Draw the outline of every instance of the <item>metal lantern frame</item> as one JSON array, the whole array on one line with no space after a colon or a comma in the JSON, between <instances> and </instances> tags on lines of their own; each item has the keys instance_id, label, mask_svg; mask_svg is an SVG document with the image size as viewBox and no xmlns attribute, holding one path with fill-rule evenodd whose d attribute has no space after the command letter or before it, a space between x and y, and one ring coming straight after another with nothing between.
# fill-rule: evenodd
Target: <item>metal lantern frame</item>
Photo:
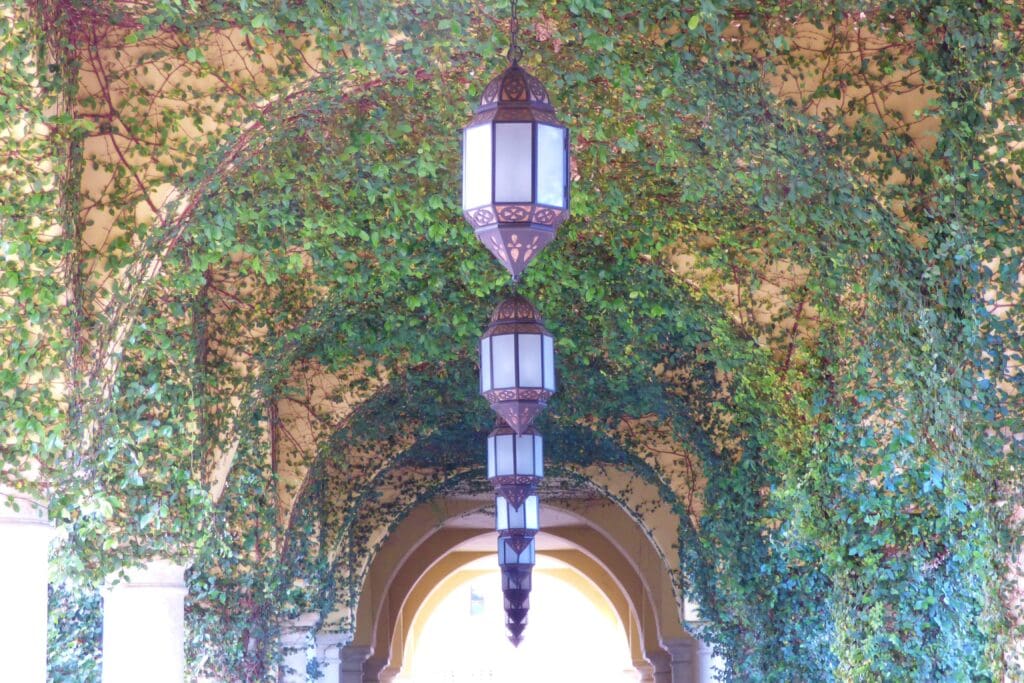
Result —
<instances>
[{"instance_id":1,"label":"metal lantern frame","mask_svg":"<svg viewBox=\"0 0 1024 683\"><path fill-rule=\"evenodd\" d=\"M534 492L523 497L521 501L515 501L499 494L495 497L496 509L496 530L500 532L512 533L535 532L540 529L539 516L539 498Z\"/></svg>"},{"instance_id":2,"label":"metal lantern frame","mask_svg":"<svg viewBox=\"0 0 1024 683\"><path fill-rule=\"evenodd\" d=\"M531 426L518 435L505 421L499 418L498 424L487 437L487 476L497 494L503 496L518 506L525 497L535 492L537 486L544 474L543 453L543 437Z\"/></svg>"},{"instance_id":3,"label":"metal lantern frame","mask_svg":"<svg viewBox=\"0 0 1024 683\"><path fill-rule=\"evenodd\" d=\"M556 379L554 361L554 338L544 325L539 313L533 305L522 296L514 295L503 302L496 308L479 344L480 364L480 392L488 401L495 412L518 434L522 434L546 406L548 399L556 392Z\"/></svg>"},{"instance_id":4,"label":"metal lantern frame","mask_svg":"<svg viewBox=\"0 0 1024 683\"><path fill-rule=\"evenodd\" d=\"M529 609L529 595L532 588L532 572L536 557L534 532L519 534L503 534L499 536L498 547L498 556L502 579L502 587L506 617L505 623L508 630L510 641L517 646L521 643Z\"/></svg>"},{"instance_id":5,"label":"metal lantern frame","mask_svg":"<svg viewBox=\"0 0 1024 683\"><path fill-rule=\"evenodd\" d=\"M462 204L464 218L472 226L477 237L508 271L514 280L518 279L534 256L553 240L558 227L570 214L570 183L569 128L558 121L547 91L541 83L514 61L486 87L474 115L463 131L463 181Z\"/></svg>"}]
</instances>

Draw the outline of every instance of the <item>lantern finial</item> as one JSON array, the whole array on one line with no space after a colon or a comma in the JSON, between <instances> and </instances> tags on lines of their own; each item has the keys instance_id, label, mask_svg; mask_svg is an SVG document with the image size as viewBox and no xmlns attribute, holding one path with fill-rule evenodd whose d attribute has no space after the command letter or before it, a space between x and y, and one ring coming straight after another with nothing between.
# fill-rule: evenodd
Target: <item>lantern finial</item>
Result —
<instances>
[{"instance_id":1,"label":"lantern finial","mask_svg":"<svg viewBox=\"0 0 1024 683\"><path fill-rule=\"evenodd\" d=\"M533 532L516 532L500 534L498 542L498 556L502 577L502 586L506 616L506 627L509 632L509 640L517 647L522 641L522 634L526 626L529 607L529 596L532 586L532 569L535 562L535 541Z\"/></svg>"}]
</instances>

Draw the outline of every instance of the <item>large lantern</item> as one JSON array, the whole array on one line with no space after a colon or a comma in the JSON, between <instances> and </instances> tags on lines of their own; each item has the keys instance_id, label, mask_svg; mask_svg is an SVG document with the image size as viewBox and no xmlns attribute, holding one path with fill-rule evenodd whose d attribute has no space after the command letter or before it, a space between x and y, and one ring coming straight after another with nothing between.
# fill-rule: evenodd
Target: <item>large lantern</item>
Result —
<instances>
[{"instance_id":1,"label":"large lantern","mask_svg":"<svg viewBox=\"0 0 1024 683\"><path fill-rule=\"evenodd\" d=\"M530 302L521 296L516 295L501 303L495 310L480 343L480 390L495 412L518 434L522 435L545 406L555 390L553 338L544 326L540 315Z\"/></svg>"},{"instance_id":2,"label":"large lantern","mask_svg":"<svg viewBox=\"0 0 1024 683\"><path fill-rule=\"evenodd\" d=\"M498 536L498 557L502 575L502 584L506 622L510 641L517 647L522 640L522 634L527 622L527 615L529 608L529 596L532 586L532 569L535 562L535 543L533 534L526 535Z\"/></svg>"},{"instance_id":3,"label":"large lantern","mask_svg":"<svg viewBox=\"0 0 1024 683\"><path fill-rule=\"evenodd\" d=\"M497 425L487 438L487 468L488 476L497 494L507 499L515 506L520 505L525 498L535 492L536 487L543 475L543 437L532 427L527 428L521 435L517 435L500 417Z\"/></svg>"},{"instance_id":4,"label":"large lantern","mask_svg":"<svg viewBox=\"0 0 1024 683\"><path fill-rule=\"evenodd\" d=\"M517 280L532 258L553 239L557 228L569 215L569 130L558 122L547 92L541 83L522 68L513 57L509 67L485 88L478 108L463 132L463 215L485 246Z\"/></svg>"}]
</instances>

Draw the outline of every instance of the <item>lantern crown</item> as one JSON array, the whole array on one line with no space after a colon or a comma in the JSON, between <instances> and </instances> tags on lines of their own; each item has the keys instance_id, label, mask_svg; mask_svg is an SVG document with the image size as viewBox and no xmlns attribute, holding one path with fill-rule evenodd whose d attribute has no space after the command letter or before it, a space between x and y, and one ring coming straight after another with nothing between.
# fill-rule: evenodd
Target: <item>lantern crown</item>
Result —
<instances>
[{"instance_id":1,"label":"lantern crown","mask_svg":"<svg viewBox=\"0 0 1024 683\"><path fill-rule=\"evenodd\" d=\"M482 337L486 338L501 333L507 333L502 326L507 325L533 325L538 329L528 331L547 332L543 324L543 320L539 312L533 304L523 296L517 294L510 297L501 302L493 311L488 327Z\"/></svg>"},{"instance_id":2,"label":"lantern crown","mask_svg":"<svg viewBox=\"0 0 1024 683\"><path fill-rule=\"evenodd\" d=\"M517 63L513 63L489 83L484 90L476 114L502 107L527 107L553 113L554 109L547 91L541 82L530 74Z\"/></svg>"}]
</instances>

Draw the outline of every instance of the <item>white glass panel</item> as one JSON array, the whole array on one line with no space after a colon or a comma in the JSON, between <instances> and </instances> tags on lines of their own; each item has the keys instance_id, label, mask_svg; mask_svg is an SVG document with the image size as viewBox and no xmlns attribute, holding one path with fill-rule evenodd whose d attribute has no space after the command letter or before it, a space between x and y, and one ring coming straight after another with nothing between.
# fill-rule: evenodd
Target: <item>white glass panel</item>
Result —
<instances>
[{"instance_id":1,"label":"white glass panel","mask_svg":"<svg viewBox=\"0 0 1024 683\"><path fill-rule=\"evenodd\" d=\"M533 540L531 540L527 547L519 557L519 564L535 564L535 545Z\"/></svg>"},{"instance_id":2,"label":"white glass panel","mask_svg":"<svg viewBox=\"0 0 1024 683\"><path fill-rule=\"evenodd\" d=\"M565 154L564 150L565 140L565 129L546 125L538 125L537 136L537 203L565 208Z\"/></svg>"},{"instance_id":3,"label":"white glass panel","mask_svg":"<svg viewBox=\"0 0 1024 683\"><path fill-rule=\"evenodd\" d=\"M544 364L544 388L550 391L555 391L554 353L553 352L553 337L545 336L543 338Z\"/></svg>"},{"instance_id":4,"label":"white glass panel","mask_svg":"<svg viewBox=\"0 0 1024 683\"><path fill-rule=\"evenodd\" d=\"M489 338L493 348L492 356L494 388L509 388L515 386L515 358L514 341L515 335L496 335Z\"/></svg>"},{"instance_id":5,"label":"white glass panel","mask_svg":"<svg viewBox=\"0 0 1024 683\"><path fill-rule=\"evenodd\" d=\"M481 358L480 362L481 372L481 392L492 390L491 381L491 342L489 337L481 340Z\"/></svg>"},{"instance_id":6,"label":"white glass panel","mask_svg":"<svg viewBox=\"0 0 1024 683\"><path fill-rule=\"evenodd\" d=\"M495 179L494 194L496 202L532 202L532 173L532 123L500 123L495 125Z\"/></svg>"},{"instance_id":7,"label":"white glass panel","mask_svg":"<svg viewBox=\"0 0 1024 683\"><path fill-rule=\"evenodd\" d=\"M523 507L525 514L525 528L534 530L539 529L539 501L537 496L531 496L526 499Z\"/></svg>"},{"instance_id":8,"label":"white glass panel","mask_svg":"<svg viewBox=\"0 0 1024 683\"><path fill-rule=\"evenodd\" d=\"M504 497L498 496L496 499L496 526L497 530L505 530L509 528L508 525L509 521L508 516L508 505L506 500Z\"/></svg>"},{"instance_id":9,"label":"white glass panel","mask_svg":"<svg viewBox=\"0 0 1024 683\"><path fill-rule=\"evenodd\" d=\"M517 474L530 475L534 474L534 461L533 446L534 438L532 435L516 436L516 447L515 470Z\"/></svg>"},{"instance_id":10,"label":"white glass panel","mask_svg":"<svg viewBox=\"0 0 1024 683\"><path fill-rule=\"evenodd\" d=\"M519 387L542 387L541 351L541 335L531 334L519 334Z\"/></svg>"},{"instance_id":11,"label":"white glass panel","mask_svg":"<svg viewBox=\"0 0 1024 683\"><path fill-rule=\"evenodd\" d=\"M497 438L497 473L500 475L509 475L514 473L514 460L513 435L502 435Z\"/></svg>"},{"instance_id":12,"label":"white glass panel","mask_svg":"<svg viewBox=\"0 0 1024 683\"><path fill-rule=\"evenodd\" d=\"M535 439L535 470L536 476L544 477L543 454L543 440L540 436Z\"/></svg>"},{"instance_id":13,"label":"white glass panel","mask_svg":"<svg viewBox=\"0 0 1024 683\"><path fill-rule=\"evenodd\" d=\"M496 437L489 437L487 440L488 451L487 460L487 477L491 478L495 476L495 443Z\"/></svg>"},{"instance_id":14,"label":"white glass panel","mask_svg":"<svg viewBox=\"0 0 1024 683\"><path fill-rule=\"evenodd\" d=\"M491 125L485 124L466 129L464 135L463 164L463 210L473 208L491 203L492 180L491 176L492 140Z\"/></svg>"},{"instance_id":15,"label":"white glass panel","mask_svg":"<svg viewBox=\"0 0 1024 683\"><path fill-rule=\"evenodd\" d=\"M507 529L524 529L526 522L528 505L524 504L517 508L511 506L511 504L508 504L507 520L508 525Z\"/></svg>"}]
</instances>

